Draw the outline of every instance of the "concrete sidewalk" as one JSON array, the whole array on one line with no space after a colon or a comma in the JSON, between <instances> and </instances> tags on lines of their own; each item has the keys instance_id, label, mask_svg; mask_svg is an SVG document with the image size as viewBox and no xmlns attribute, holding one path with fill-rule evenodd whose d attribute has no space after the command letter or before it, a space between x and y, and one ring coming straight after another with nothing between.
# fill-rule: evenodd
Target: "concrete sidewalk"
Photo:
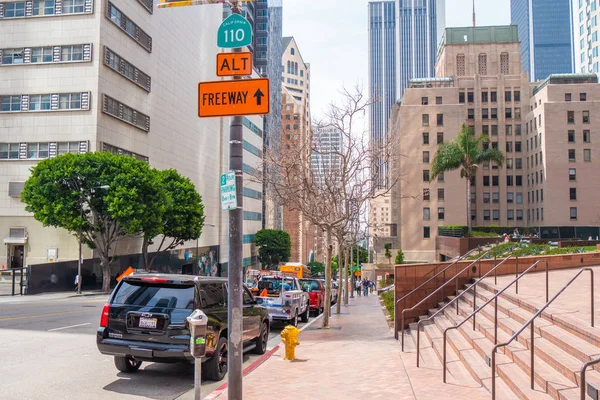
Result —
<instances>
[{"instance_id":1,"label":"concrete sidewalk","mask_svg":"<svg viewBox=\"0 0 600 400\"><path fill-rule=\"evenodd\" d=\"M300 345L296 349L297 361L283 361L284 351L281 347L273 356L244 378L244 400L273 399L295 400L299 399L432 399L449 398L489 399L489 393L481 387L475 388L442 383L440 371L422 368L417 369L414 361L415 353L402 353L389 328L376 295L351 299L350 305L342 308L342 314L332 316L329 330L322 330L320 320L300 334ZM215 398L222 400L227 399L227 390Z\"/></svg>"}]
</instances>

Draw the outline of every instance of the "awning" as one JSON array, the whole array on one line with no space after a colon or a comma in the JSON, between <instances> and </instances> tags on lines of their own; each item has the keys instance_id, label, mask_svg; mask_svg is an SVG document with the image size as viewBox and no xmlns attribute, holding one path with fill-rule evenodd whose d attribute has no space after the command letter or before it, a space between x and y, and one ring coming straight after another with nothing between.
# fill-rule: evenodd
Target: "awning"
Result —
<instances>
[{"instance_id":1,"label":"awning","mask_svg":"<svg viewBox=\"0 0 600 400\"><path fill-rule=\"evenodd\" d=\"M20 238L14 237L8 237L4 239L4 244L18 244L23 245L27 243L28 238L26 237L18 237Z\"/></svg>"}]
</instances>

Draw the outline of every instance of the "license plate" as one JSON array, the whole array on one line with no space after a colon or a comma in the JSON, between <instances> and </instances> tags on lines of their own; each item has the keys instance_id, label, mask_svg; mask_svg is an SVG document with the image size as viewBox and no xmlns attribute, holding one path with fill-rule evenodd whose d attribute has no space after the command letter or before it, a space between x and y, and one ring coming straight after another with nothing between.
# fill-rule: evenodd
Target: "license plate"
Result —
<instances>
[{"instance_id":1,"label":"license plate","mask_svg":"<svg viewBox=\"0 0 600 400\"><path fill-rule=\"evenodd\" d=\"M144 328L155 329L157 326L157 319L155 318L148 318L140 317L139 322L139 328Z\"/></svg>"}]
</instances>

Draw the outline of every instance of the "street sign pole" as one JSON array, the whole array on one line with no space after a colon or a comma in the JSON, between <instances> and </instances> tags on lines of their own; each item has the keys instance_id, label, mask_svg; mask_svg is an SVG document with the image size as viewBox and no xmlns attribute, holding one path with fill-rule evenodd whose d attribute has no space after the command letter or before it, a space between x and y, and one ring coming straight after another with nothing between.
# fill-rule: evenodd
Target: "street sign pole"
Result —
<instances>
[{"instance_id":1,"label":"street sign pole","mask_svg":"<svg viewBox=\"0 0 600 400\"><path fill-rule=\"evenodd\" d=\"M242 269L243 246L242 242L243 226L243 198L242 194L243 182L243 116L234 116L230 128L230 156L229 169L235 172L236 188L238 207L229 211L229 256L228 291L229 295L228 308L228 325L229 329L227 361L228 371L228 400L242 400L243 392L243 372L242 368L243 360L243 343L242 339L243 327L243 294ZM242 0L232 0L230 5L233 14L241 15ZM242 52L242 48L237 47L231 50L235 53ZM234 76L233 80L240 80L240 76Z\"/></svg>"}]
</instances>

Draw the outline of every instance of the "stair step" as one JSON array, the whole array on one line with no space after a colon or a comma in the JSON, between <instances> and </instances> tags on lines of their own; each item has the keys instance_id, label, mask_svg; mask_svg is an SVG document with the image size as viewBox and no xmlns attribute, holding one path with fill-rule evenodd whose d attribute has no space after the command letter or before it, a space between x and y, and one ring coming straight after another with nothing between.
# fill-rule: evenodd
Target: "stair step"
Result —
<instances>
[{"instance_id":1,"label":"stair step","mask_svg":"<svg viewBox=\"0 0 600 400\"><path fill-rule=\"evenodd\" d=\"M420 335L419 354L420 358L419 361L420 367L425 367L429 369L438 370L441 372L442 368L441 363L438 357L433 348L431 343L426 335L422 331ZM412 340L414 344L414 354L416 358L416 345L417 341L416 334L416 323L408 325L415 325L411 326L410 333Z\"/></svg>"},{"instance_id":2,"label":"stair step","mask_svg":"<svg viewBox=\"0 0 600 400\"><path fill-rule=\"evenodd\" d=\"M539 385L535 384L533 389L531 389L529 376L523 373L521 369L515 363L509 363L496 366L498 375L508 386L518 398L523 400L552 399L552 397L543 391L543 390Z\"/></svg>"}]
</instances>

